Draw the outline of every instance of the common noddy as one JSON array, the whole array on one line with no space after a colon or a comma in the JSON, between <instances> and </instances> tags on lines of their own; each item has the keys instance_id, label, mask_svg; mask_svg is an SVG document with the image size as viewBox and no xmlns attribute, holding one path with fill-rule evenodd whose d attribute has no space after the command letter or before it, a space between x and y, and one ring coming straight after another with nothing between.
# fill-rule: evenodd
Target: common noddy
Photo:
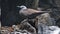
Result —
<instances>
[{"instance_id":1,"label":"common noddy","mask_svg":"<svg viewBox=\"0 0 60 34\"><path fill-rule=\"evenodd\" d=\"M48 11L40 11L28 8L26 6L22 5L23 6L16 6L22 9L19 11L19 14L22 14L26 16L37 13L46 13Z\"/></svg>"}]
</instances>

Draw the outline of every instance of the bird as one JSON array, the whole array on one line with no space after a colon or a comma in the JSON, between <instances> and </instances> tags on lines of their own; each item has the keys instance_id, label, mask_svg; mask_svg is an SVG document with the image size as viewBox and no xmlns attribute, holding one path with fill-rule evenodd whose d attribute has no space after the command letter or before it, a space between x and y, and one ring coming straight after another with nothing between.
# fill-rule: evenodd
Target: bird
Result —
<instances>
[{"instance_id":1,"label":"bird","mask_svg":"<svg viewBox=\"0 0 60 34\"><path fill-rule=\"evenodd\" d=\"M47 11L40 11L30 8L25 7L27 6L22 5L21 6L17 6L19 9L20 7L19 13L22 17L21 20L23 17L23 21L25 19L28 19L26 21L30 22L28 23L31 24L34 28L35 26L34 25L35 23L31 21L28 20L30 19L34 19L35 17L44 13L47 13ZM25 18L25 17L26 17L27 18Z\"/></svg>"},{"instance_id":2,"label":"bird","mask_svg":"<svg viewBox=\"0 0 60 34\"><path fill-rule=\"evenodd\" d=\"M46 11L40 11L33 9L25 7L27 6L22 5L20 6L16 6L22 9L20 11L19 9L19 14L22 14L26 16L39 13L46 13Z\"/></svg>"}]
</instances>

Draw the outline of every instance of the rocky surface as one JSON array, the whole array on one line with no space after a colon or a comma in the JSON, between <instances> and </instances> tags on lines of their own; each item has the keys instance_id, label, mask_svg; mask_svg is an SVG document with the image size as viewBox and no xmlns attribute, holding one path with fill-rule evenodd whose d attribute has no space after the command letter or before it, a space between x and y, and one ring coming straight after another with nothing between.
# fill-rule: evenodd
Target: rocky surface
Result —
<instances>
[{"instance_id":1,"label":"rocky surface","mask_svg":"<svg viewBox=\"0 0 60 34\"><path fill-rule=\"evenodd\" d=\"M47 30L49 29L48 26L55 25L55 23L54 20L50 17L49 13L44 13L37 16L36 18L33 19L25 19L23 21L22 20L20 24L17 25L13 25L10 27L5 26L5 27L2 27L1 32L2 32L2 34L6 33L7 34L8 31L10 34L12 32L14 33L15 32L15 33L21 33L22 31L26 33L27 32L27 33L31 33L31 34L40 34L41 33L41 34L48 34L49 31ZM33 25L32 25L33 24ZM47 31L48 31L48 32ZM42 33L43 32L43 33ZM47 32L47 33L46 33Z\"/></svg>"},{"instance_id":2,"label":"rocky surface","mask_svg":"<svg viewBox=\"0 0 60 34\"><path fill-rule=\"evenodd\" d=\"M10 0L9 1L7 0L6 1L4 0L4 2L2 2L2 8L3 10L2 10L2 24L3 26L1 27L1 24L0 24L0 31L2 32L0 34L7 34L8 33L14 34L14 31L15 33L23 33L23 34L26 33L26 34L29 33L29 34L49 34L50 33L50 34L54 34L57 30L56 31L54 29L52 30L52 29L49 29L49 26L53 26L54 25L60 26L60 0L49 0L50 1L46 0L46 3L45 0L44 1L43 0L40 0L39 5L41 5L43 8L40 9L46 9L42 11L50 11L51 10L51 13L44 13L44 14L40 14L40 15L36 16L36 18L33 19L24 19L24 17L23 16L21 17L16 9L16 3L15 3L15 0L13 0L14 1ZM30 0L27 3L24 1L24 2L21 2L22 0L19 0L17 1L17 6L18 4L21 5L21 4L24 4L25 5L26 3L27 7L29 6L29 7L32 7L30 5L32 1ZM21 23L17 25L15 23ZM1 15L1 10L0 10L0 15ZM8 26L4 26L8 24ZM38 8L38 10L41 10ZM11 26L11 27L8 27L8 26ZM14 23L15 25L13 25ZM29 3L30 2L30 4ZM42 3L40 4L40 3ZM8 9L6 10L6 9ZM23 33L23 32L25 32ZM12 2L11 2L12 1ZM31 1L31 2L30 1ZM21 2L21 3L20 3ZM25 3L24 2L25 2ZM28 3L28 4L27 3ZM11 25L12 25L12 26ZM58 29L59 30L59 29ZM53 31L54 30L54 31Z\"/></svg>"},{"instance_id":3,"label":"rocky surface","mask_svg":"<svg viewBox=\"0 0 60 34\"><path fill-rule=\"evenodd\" d=\"M1 33L3 34L7 33L6 34L14 32L12 33L16 32L14 33L24 33L22 32L30 34L36 34L36 30L33 26L29 24L27 19L26 19L24 20L18 25L14 25L11 27L6 27L8 26L2 27L1 26L2 30L1 28Z\"/></svg>"}]
</instances>

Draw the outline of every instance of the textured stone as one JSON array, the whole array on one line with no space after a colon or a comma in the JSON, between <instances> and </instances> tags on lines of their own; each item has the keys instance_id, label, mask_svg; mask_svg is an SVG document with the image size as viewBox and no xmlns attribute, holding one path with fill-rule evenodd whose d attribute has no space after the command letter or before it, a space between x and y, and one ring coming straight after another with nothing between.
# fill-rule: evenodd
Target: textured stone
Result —
<instances>
[{"instance_id":1,"label":"textured stone","mask_svg":"<svg viewBox=\"0 0 60 34\"><path fill-rule=\"evenodd\" d=\"M43 14L42 14L36 17L37 19L38 17L38 23L42 23L46 25L55 25L55 23L53 19L51 18L49 13L45 13ZM53 21L52 22L52 20L53 20Z\"/></svg>"}]
</instances>

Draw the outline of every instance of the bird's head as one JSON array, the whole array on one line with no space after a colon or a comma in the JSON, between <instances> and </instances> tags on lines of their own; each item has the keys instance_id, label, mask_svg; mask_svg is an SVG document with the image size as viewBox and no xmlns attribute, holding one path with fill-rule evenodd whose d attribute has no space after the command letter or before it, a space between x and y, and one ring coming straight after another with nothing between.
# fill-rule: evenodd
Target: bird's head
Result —
<instances>
[{"instance_id":1,"label":"bird's head","mask_svg":"<svg viewBox=\"0 0 60 34\"><path fill-rule=\"evenodd\" d=\"M27 7L23 5L19 6L16 6L22 9L27 9Z\"/></svg>"}]
</instances>

